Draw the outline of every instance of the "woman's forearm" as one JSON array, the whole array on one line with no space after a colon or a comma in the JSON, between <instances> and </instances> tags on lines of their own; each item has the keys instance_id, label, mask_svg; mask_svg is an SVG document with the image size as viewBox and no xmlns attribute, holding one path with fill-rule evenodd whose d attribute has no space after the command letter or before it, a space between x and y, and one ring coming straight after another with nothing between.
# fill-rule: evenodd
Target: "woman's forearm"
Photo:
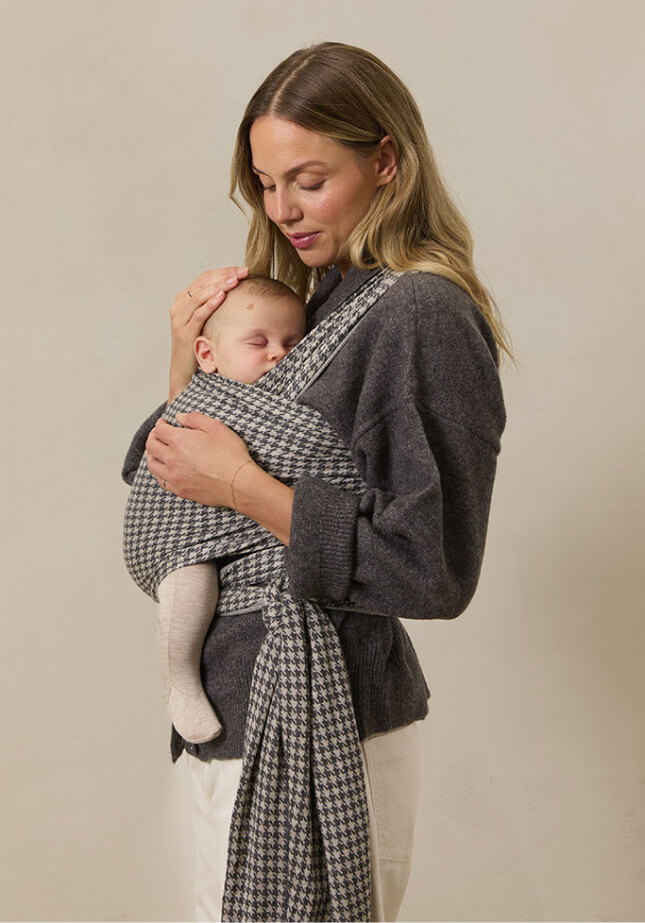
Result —
<instances>
[{"instance_id":1,"label":"woman's forearm","mask_svg":"<svg viewBox=\"0 0 645 923\"><path fill-rule=\"evenodd\" d=\"M233 498L237 511L254 520L274 535L285 545L289 546L294 490L276 479L255 464L251 463L243 466L234 477Z\"/></svg>"}]
</instances>

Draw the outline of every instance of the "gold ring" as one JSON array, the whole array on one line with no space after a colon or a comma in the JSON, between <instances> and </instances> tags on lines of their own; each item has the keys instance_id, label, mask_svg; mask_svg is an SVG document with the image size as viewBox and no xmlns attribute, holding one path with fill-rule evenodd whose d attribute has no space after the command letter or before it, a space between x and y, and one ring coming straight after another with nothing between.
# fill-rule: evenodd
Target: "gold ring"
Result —
<instances>
[{"instance_id":1,"label":"gold ring","mask_svg":"<svg viewBox=\"0 0 645 923\"><path fill-rule=\"evenodd\" d=\"M187 292L188 296L192 298L193 296L191 291L188 287Z\"/></svg>"},{"instance_id":2,"label":"gold ring","mask_svg":"<svg viewBox=\"0 0 645 923\"><path fill-rule=\"evenodd\" d=\"M166 490L167 488L167 483L166 479L164 479L162 485L163 489Z\"/></svg>"}]
</instances>

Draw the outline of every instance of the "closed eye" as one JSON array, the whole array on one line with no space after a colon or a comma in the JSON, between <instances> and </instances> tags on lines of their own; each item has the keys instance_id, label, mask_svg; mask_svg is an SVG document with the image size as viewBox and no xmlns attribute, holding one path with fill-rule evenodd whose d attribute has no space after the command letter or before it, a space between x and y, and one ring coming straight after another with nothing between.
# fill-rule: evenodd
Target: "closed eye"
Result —
<instances>
[{"instance_id":1,"label":"closed eye","mask_svg":"<svg viewBox=\"0 0 645 923\"><path fill-rule=\"evenodd\" d=\"M322 188L324 184L324 180L317 183L309 185L298 183L295 184L297 188L303 191L316 191ZM260 183L263 192L271 192L275 191L275 185L264 185Z\"/></svg>"},{"instance_id":2,"label":"closed eye","mask_svg":"<svg viewBox=\"0 0 645 923\"><path fill-rule=\"evenodd\" d=\"M255 347L265 347L268 341L262 337L257 337L247 341L247 345Z\"/></svg>"}]
</instances>

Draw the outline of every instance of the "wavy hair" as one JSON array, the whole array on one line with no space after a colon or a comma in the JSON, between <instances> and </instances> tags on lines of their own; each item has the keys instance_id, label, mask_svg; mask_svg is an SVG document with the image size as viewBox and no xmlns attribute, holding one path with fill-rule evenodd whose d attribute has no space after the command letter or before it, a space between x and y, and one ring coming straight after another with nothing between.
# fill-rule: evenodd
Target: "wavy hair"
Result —
<instances>
[{"instance_id":1,"label":"wavy hair","mask_svg":"<svg viewBox=\"0 0 645 923\"><path fill-rule=\"evenodd\" d=\"M374 150L383 137L389 134L398 159L397 171L393 181L378 188L367 212L347 240L347 257L351 265L364 269L384 265L396 271L422 270L447 277L468 293L489 322L499 348L512 357L510 342L492 296L478 279L473 263L473 243L469 229L442 182L417 105L402 80L379 59L363 49L348 44L325 42L294 52L270 73L250 100L238 129L231 171L230 198L241 208L237 192L252 209L245 261L253 273L275 276L290 286L303 298L309 295L323 277L327 269L307 267L277 227L266 217L260 180L253 171L249 134L253 122L262 115L277 116L350 147L359 157Z\"/></svg>"}]
</instances>

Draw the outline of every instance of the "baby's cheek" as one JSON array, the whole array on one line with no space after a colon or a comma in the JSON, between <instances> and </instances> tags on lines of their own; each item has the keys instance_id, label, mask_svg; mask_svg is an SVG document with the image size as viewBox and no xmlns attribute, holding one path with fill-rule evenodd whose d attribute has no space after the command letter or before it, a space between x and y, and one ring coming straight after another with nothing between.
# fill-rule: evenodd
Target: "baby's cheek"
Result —
<instances>
[{"instance_id":1,"label":"baby's cheek","mask_svg":"<svg viewBox=\"0 0 645 923\"><path fill-rule=\"evenodd\" d=\"M245 375L243 380L245 383L252 384L256 382L262 375L262 370L258 361L257 360L247 364L247 368L245 370Z\"/></svg>"}]
</instances>

